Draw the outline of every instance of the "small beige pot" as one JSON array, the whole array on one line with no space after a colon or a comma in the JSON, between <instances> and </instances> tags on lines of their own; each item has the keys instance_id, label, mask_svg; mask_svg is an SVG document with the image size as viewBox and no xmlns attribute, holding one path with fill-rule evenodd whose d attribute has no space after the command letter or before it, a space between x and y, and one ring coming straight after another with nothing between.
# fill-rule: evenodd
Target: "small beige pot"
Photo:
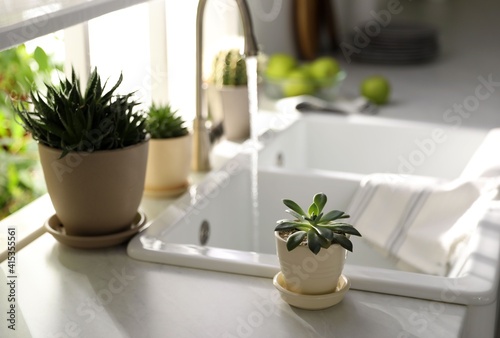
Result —
<instances>
[{"instance_id":1,"label":"small beige pot","mask_svg":"<svg viewBox=\"0 0 500 338\"><path fill-rule=\"evenodd\" d=\"M289 252L286 246L286 241L280 237L279 233L275 232L277 252L282 273L288 290L296 293L312 295L328 294L334 292L337 286L339 278L342 274L347 252L344 248L337 244L331 246L327 249L322 248L317 255L311 252L307 246L301 245Z\"/></svg>"},{"instance_id":2,"label":"small beige pot","mask_svg":"<svg viewBox=\"0 0 500 338\"><path fill-rule=\"evenodd\" d=\"M241 141L250 138L250 120L248 90L247 86L228 86L216 87L211 84L208 88L209 105L211 110L212 117L215 123L222 120L224 130L224 134L227 140L234 141Z\"/></svg>"},{"instance_id":3,"label":"small beige pot","mask_svg":"<svg viewBox=\"0 0 500 338\"><path fill-rule=\"evenodd\" d=\"M153 197L166 197L179 195L185 191L189 184L188 179L191 167L192 135L190 134L180 137L165 139L151 139L150 142L144 194Z\"/></svg>"},{"instance_id":4,"label":"small beige pot","mask_svg":"<svg viewBox=\"0 0 500 338\"><path fill-rule=\"evenodd\" d=\"M143 193L149 142L144 142L136 145L120 149L91 152L73 152L60 159L61 150L48 147L42 144L38 145L41 163L48 192L58 217L68 236L98 236L116 233L130 228L139 208Z\"/></svg>"}]
</instances>

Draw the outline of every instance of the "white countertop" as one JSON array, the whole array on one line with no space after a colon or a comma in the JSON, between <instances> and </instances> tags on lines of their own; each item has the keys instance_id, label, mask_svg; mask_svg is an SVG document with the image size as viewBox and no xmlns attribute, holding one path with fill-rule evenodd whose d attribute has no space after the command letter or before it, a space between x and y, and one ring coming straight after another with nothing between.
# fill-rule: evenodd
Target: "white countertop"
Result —
<instances>
[{"instance_id":1,"label":"white countertop","mask_svg":"<svg viewBox=\"0 0 500 338\"><path fill-rule=\"evenodd\" d=\"M18 305L17 314L18 329L21 325L21 315L33 337L59 337L57 333L78 333L75 337L350 337L459 337L465 310L463 306L350 290L341 303L329 309L318 311L309 311L292 308L281 300L270 279L229 274L141 262L128 257L124 246L108 249L89 251L76 250L59 244L49 235L45 234L18 253L17 288ZM6 309L1 308L0 336L9 337L5 322ZM0 275L0 295L5 296L8 290L4 276Z\"/></svg>"},{"instance_id":2,"label":"white countertop","mask_svg":"<svg viewBox=\"0 0 500 338\"><path fill-rule=\"evenodd\" d=\"M341 303L326 310L310 311L293 308L281 300L270 279L201 270L137 261L127 255L125 245L99 250L82 250L66 247L46 233L16 253L13 278L6 261L0 264L0 337L15 337L9 329L6 314L9 309L6 300L11 293L9 283L14 283L17 288L13 295L17 299L15 320L17 337L142 337L334 337L453 337L460 337L466 312L466 306L353 290L349 290ZM54 212L48 196L44 196L28 207L21 210L10 219L38 225ZM168 204L169 200L145 199L140 207L153 218ZM7 237L7 228L17 223L2 221L0 227Z\"/></svg>"},{"instance_id":3,"label":"white countertop","mask_svg":"<svg viewBox=\"0 0 500 338\"><path fill-rule=\"evenodd\" d=\"M279 299L270 279L258 278L141 262L128 257L124 246L104 250L82 251L59 245L49 234L44 234L16 254L17 337L23 337L23 326L34 337L301 337L460 337L465 310L464 306L350 290L343 302L327 310L307 311L291 308ZM500 47L496 37L500 27L500 2L481 0L473 2L465 0L427 1L438 10L423 13L423 21L436 21L442 29L444 39L442 57L430 64L407 66L378 66L357 63L343 64L349 75L344 85L345 92L355 94L362 77L378 72L389 77L393 86L393 101L379 111L381 116L490 129L500 126L500 96L497 87L493 87L492 95L480 102L479 106L465 117L453 112L455 105L463 105L469 96L474 96L481 77L500 82ZM48 198L44 196L30 209L25 209L11 218L9 222L40 225L53 211ZM15 337L7 327L5 302L9 289L4 276L0 273L0 337ZM143 206L150 217L159 212L164 202L144 201ZM15 24L1 22L0 26L15 30ZM3 221L0 228L0 240L6 237ZM5 261L0 266L7 272Z\"/></svg>"}]
</instances>

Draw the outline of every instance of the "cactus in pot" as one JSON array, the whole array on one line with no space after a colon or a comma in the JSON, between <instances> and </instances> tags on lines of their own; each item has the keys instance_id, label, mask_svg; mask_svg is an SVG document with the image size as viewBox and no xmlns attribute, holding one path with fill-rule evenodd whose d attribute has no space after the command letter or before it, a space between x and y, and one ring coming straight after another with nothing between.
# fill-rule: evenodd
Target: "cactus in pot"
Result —
<instances>
[{"instance_id":1,"label":"cactus in pot","mask_svg":"<svg viewBox=\"0 0 500 338\"><path fill-rule=\"evenodd\" d=\"M246 63L245 58L238 49L232 49L219 51L213 60L211 74L208 80L208 101L211 118L215 125L222 123L225 137L231 141L241 141L247 139L250 135L250 119L248 98L247 77Z\"/></svg>"},{"instance_id":2,"label":"cactus in pot","mask_svg":"<svg viewBox=\"0 0 500 338\"><path fill-rule=\"evenodd\" d=\"M247 85L247 79L246 64L244 56L240 53L238 49L221 50L214 58L211 82L217 86L242 86Z\"/></svg>"}]
</instances>

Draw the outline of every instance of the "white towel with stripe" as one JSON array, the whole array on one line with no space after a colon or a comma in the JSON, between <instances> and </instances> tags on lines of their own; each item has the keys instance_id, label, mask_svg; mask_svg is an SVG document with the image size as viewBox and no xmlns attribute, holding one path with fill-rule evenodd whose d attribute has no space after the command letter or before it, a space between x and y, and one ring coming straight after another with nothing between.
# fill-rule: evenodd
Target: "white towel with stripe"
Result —
<instances>
[{"instance_id":1,"label":"white towel with stripe","mask_svg":"<svg viewBox=\"0 0 500 338\"><path fill-rule=\"evenodd\" d=\"M446 275L458 247L468 239L487 209L490 201L497 193L488 180L468 181L459 180L447 182L432 178L391 174L373 174L367 176L361 183L347 210L351 216L349 220L360 232L365 240L380 248L385 253L416 269L429 274Z\"/></svg>"}]
</instances>

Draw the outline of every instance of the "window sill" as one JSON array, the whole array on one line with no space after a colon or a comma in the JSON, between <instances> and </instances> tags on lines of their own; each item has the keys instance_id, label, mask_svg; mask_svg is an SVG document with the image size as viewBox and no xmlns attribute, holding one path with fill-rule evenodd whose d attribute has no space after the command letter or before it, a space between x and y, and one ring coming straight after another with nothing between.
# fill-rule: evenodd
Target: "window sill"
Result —
<instances>
[{"instance_id":1,"label":"window sill","mask_svg":"<svg viewBox=\"0 0 500 338\"><path fill-rule=\"evenodd\" d=\"M0 50L6 49L33 39L86 21L108 13L147 1L148 0L130 0L126 1L118 0L56 0L51 2L35 0L22 0L12 4L4 5L0 4L2 15L0 19Z\"/></svg>"}]
</instances>

